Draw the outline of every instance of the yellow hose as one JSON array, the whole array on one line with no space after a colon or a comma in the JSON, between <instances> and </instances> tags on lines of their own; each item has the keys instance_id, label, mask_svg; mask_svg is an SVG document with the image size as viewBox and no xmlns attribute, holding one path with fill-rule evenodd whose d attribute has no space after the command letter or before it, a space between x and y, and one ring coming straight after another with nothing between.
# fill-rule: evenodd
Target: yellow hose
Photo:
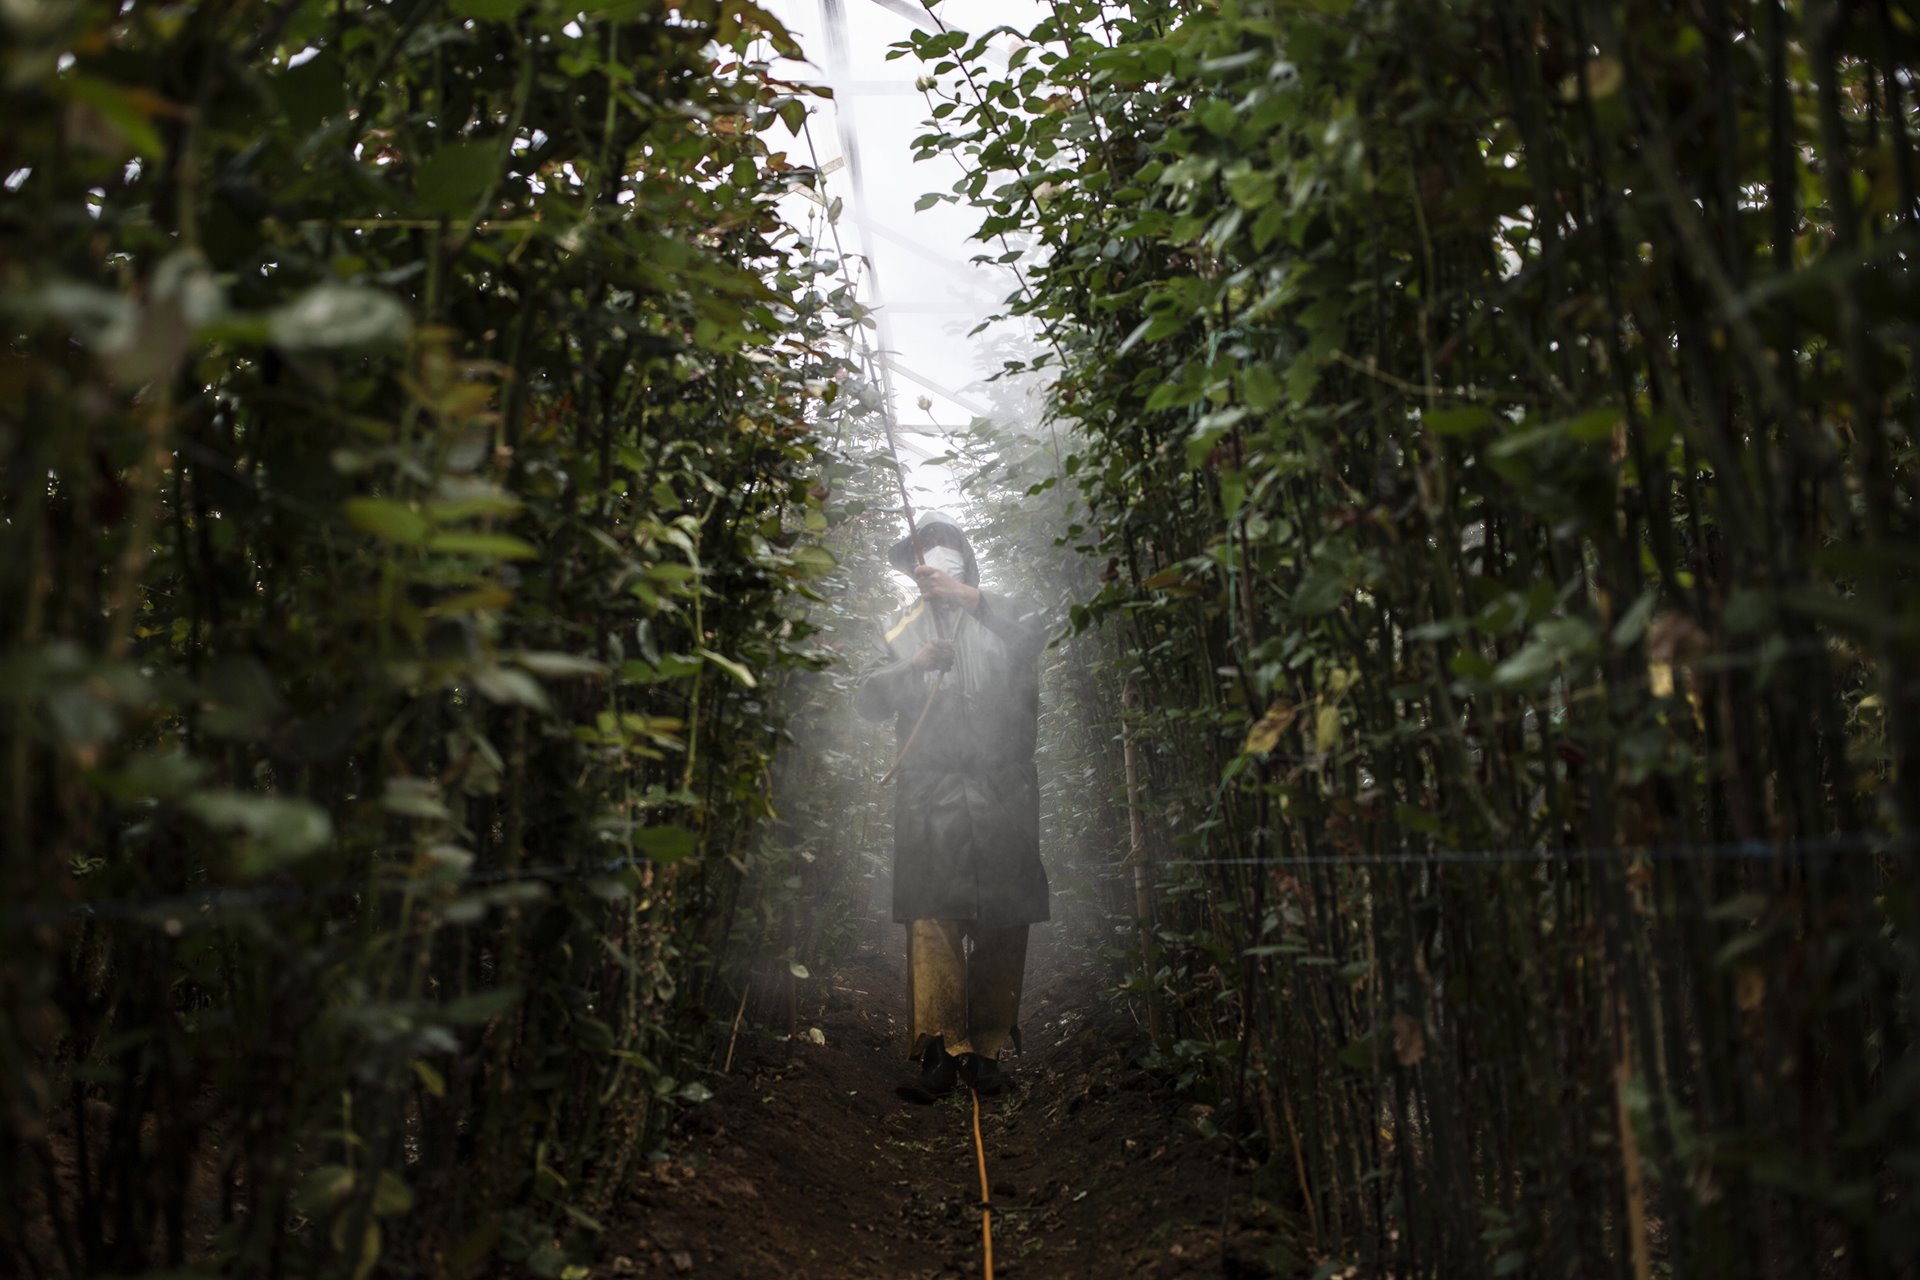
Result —
<instances>
[{"instance_id":1,"label":"yellow hose","mask_svg":"<svg viewBox=\"0 0 1920 1280\"><path fill-rule=\"evenodd\" d=\"M976 1089L969 1085L972 1101L972 1126L981 1186L981 1201L985 1280L993 1280L994 1273L991 1225L991 1206L989 1185L980 1125L980 1112L979 1095Z\"/></svg>"}]
</instances>

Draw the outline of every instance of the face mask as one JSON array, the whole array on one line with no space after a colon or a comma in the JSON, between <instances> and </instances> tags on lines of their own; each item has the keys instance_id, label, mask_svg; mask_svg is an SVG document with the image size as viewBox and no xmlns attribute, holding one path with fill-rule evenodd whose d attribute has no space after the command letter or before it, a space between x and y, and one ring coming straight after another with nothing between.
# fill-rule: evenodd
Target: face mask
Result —
<instances>
[{"instance_id":1,"label":"face mask","mask_svg":"<svg viewBox=\"0 0 1920 1280\"><path fill-rule=\"evenodd\" d=\"M961 580L965 567L965 556L956 549L944 545L932 547L924 552L924 561L928 566L941 570L957 580Z\"/></svg>"}]
</instances>

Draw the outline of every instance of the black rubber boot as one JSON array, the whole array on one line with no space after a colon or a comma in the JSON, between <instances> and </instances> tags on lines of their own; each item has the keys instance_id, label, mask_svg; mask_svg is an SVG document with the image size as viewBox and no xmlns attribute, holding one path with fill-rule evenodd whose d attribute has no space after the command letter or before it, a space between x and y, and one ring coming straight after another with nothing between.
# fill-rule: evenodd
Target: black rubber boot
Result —
<instances>
[{"instance_id":1,"label":"black rubber boot","mask_svg":"<svg viewBox=\"0 0 1920 1280\"><path fill-rule=\"evenodd\" d=\"M937 1039L928 1046L922 1057L922 1071L917 1079L901 1083L896 1088L896 1093L904 1100L922 1105L931 1105L940 1097L953 1091L956 1085L959 1069L959 1060L945 1052L943 1042Z\"/></svg>"},{"instance_id":2,"label":"black rubber boot","mask_svg":"<svg viewBox=\"0 0 1920 1280\"><path fill-rule=\"evenodd\" d=\"M980 1096L993 1096L1005 1092L1012 1087L1012 1079L1002 1068L997 1058L988 1058L975 1054L966 1054L959 1061L959 1074Z\"/></svg>"}]
</instances>

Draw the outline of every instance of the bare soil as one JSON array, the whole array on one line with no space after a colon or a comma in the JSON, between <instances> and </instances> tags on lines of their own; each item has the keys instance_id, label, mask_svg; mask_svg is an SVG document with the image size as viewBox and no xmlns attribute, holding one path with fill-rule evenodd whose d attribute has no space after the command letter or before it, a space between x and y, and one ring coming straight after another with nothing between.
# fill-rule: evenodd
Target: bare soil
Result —
<instances>
[{"instance_id":1,"label":"bare soil","mask_svg":"<svg viewBox=\"0 0 1920 1280\"><path fill-rule=\"evenodd\" d=\"M983 1275L978 1176L965 1088L931 1108L899 1101L893 1087L913 1073L905 1055L903 944L897 926L877 924L837 973L801 984L812 991L795 1040L741 1034L731 1074L714 1080L715 1097L685 1115L672 1139L673 1160L657 1166L612 1220L595 1276L792 1277L939 1277ZM1042 927L1034 933L1023 1012L1024 1054L1009 1061L1019 1085L1012 1094L982 1101L982 1125L992 1196L995 1275L1007 1277L1294 1277L1312 1271L1270 1212L1254 1200L1249 1174L1195 1127L1199 1108L1132 1063L1142 1038L1129 1019L1104 1001L1091 965Z\"/></svg>"}]
</instances>

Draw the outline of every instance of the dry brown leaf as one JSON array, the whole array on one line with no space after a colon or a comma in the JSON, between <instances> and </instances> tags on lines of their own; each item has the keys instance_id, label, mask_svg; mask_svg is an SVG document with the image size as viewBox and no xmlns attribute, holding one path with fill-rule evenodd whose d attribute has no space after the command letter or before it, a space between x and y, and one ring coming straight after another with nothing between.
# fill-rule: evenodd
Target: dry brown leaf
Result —
<instances>
[{"instance_id":1,"label":"dry brown leaf","mask_svg":"<svg viewBox=\"0 0 1920 1280\"><path fill-rule=\"evenodd\" d=\"M1394 1049L1397 1061L1403 1066L1413 1066L1425 1057L1424 1033L1420 1023L1408 1014L1396 1013L1391 1022L1394 1038Z\"/></svg>"},{"instance_id":2,"label":"dry brown leaf","mask_svg":"<svg viewBox=\"0 0 1920 1280\"><path fill-rule=\"evenodd\" d=\"M1299 707L1281 698L1275 701L1261 718L1249 730L1243 750L1248 753L1264 754L1273 750L1286 730L1290 727L1299 714Z\"/></svg>"},{"instance_id":3,"label":"dry brown leaf","mask_svg":"<svg viewBox=\"0 0 1920 1280\"><path fill-rule=\"evenodd\" d=\"M1709 648L1710 642L1705 632L1690 618L1677 612L1668 611L1655 616L1648 629L1646 643L1649 659L1653 662L1683 665Z\"/></svg>"}]
</instances>

